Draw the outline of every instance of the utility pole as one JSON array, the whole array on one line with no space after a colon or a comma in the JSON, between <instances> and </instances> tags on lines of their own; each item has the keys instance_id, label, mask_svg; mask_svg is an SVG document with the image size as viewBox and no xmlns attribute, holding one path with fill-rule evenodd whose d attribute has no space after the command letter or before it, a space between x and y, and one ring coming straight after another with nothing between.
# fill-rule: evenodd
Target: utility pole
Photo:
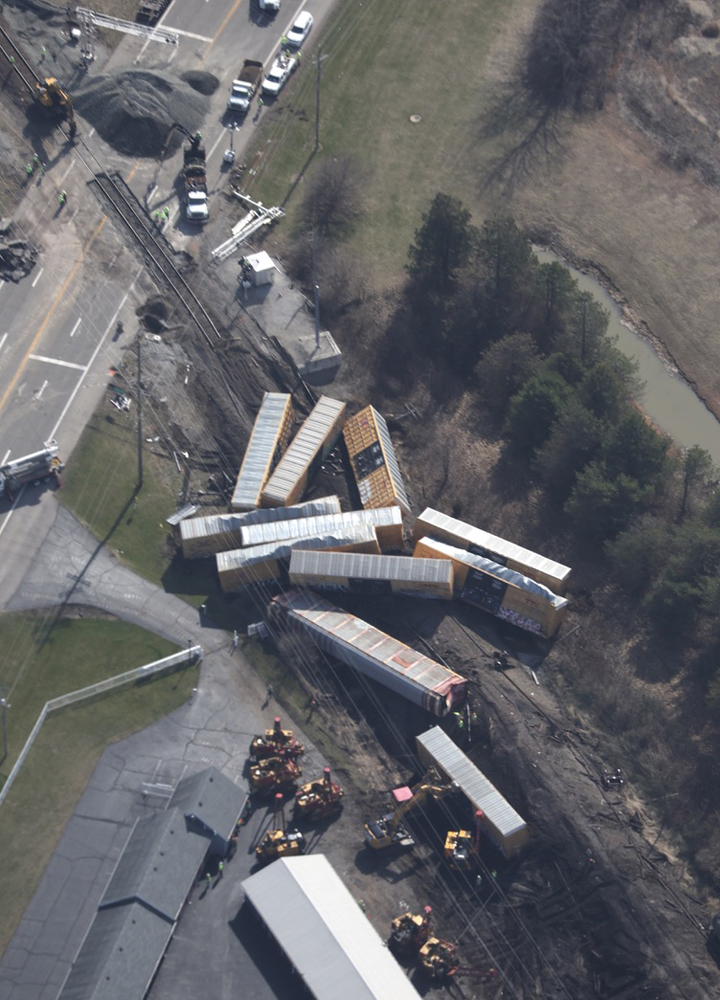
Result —
<instances>
[{"instance_id":1,"label":"utility pole","mask_svg":"<svg viewBox=\"0 0 720 1000\"><path fill-rule=\"evenodd\" d=\"M3 686L0 690L0 707L2 714L3 746L3 761L7 758L8 752L7 727L7 709L8 707L5 694L6 689Z\"/></svg>"},{"instance_id":2,"label":"utility pole","mask_svg":"<svg viewBox=\"0 0 720 1000\"><path fill-rule=\"evenodd\" d=\"M141 375L141 350L142 336L138 330L137 345L137 406L138 418L137 422L138 444L138 490L142 488L143 482L142 429L142 398Z\"/></svg>"},{"instance_id":3,"label":"utility pole","mask_svg":"<svg viewBox=\"0 0 720 1000\"><path fill-rule=\"evenodd\" d=\"M328 57L322 55L322 45L318 49L318 54L316 58L317 75L316 92L316 117L315 152L319 151L320 143L320 102L322 60Z\"/></svg>"}]
</instances>

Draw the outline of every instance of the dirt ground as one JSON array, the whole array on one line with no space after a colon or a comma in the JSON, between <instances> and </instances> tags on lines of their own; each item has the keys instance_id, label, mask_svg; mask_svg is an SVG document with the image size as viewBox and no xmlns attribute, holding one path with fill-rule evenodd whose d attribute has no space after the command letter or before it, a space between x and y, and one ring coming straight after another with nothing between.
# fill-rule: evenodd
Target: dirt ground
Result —
<instances>
[{"instance_id":1,"label":"dirt ground","mask_svg":"<svg viewBox=\"0 0 720 1000\"><path fill-rule=\"evenodd\" d=\"M505 676L491 671L489 652L507 641L482 614L403 601L380 607L367 600L354 608L412 644L422 641L473 681L474 720L467 750L530 824L533 844L519 859L506 863L486 844L482 885L450 874L439 860L438 845L448 827L448 812L430 809L410 821L419 844L413 854L375 859L361 849L363 822L385 812L390 787L411 777L412 735L432 723L384 694L381 713L376 694L340 672L316 712L313 734L349 787L346 812L357 821L357 839L329 829L325 842L331 859L382 934L397 913L431 903L439 934L457 942L467 973L446 990L451 995L467 997L592 997L619 1000L703 1000L717 993L718 971L705 945L706 904L630 787L604 791L600 771L618 764L581 716L557 706L541 669L537 685L529 671L517 666ZM612 102L590 123L574 123L563 135L556 158L511 192L483 196L537 226L544 225L575 258L592 261L615 283L709 400L720 404L720 366L712 363L720 342L715 331L713 267L717 248L711 225L720 208L720 191L703 183L691 168L684 173L659 164L657 147L627 119L620 102ZM191 454L187 495L195 497L215 482L219 500L236 473L256 407L265 389L293 390L300 409L311 405L292 370L241 306L236 275L228 271L194 272L195 289L213 308L226 340L222 349L211 348L189 330L183 317L153 305L143 319L148 332L161 338L144 358L149 406L168 412L174 448ZM460 394L458 403L432 414L429 396L411 397L423 419L403 418L406 399L399 399L392 424L415 509L442 500L470 516L477 512L482 485L492 489L497 447L468 431L473 402ZM483 520L491 531L498 516L527 537L541 520L535 496L527 492L507 496ZM367 379L359 350L327 391L360 405L367 402ZM335 458L315 485L313 495L339 491L349 498L346 476ZM513 650L527 665L539 667L546 652L528 643ZM500 72L517 41L505 37L494 62ZM24 155L17 133L8 128L2 139L21 161ZM9 86L0 100L0 114L12 114L14 94ZM485 982L478 972L491 967L502 969L504 979ZM552 556L554 540L544 533L543 552ZM208 246L218 241L211 225L205 238Z\"/></svg>"}]
</instances>

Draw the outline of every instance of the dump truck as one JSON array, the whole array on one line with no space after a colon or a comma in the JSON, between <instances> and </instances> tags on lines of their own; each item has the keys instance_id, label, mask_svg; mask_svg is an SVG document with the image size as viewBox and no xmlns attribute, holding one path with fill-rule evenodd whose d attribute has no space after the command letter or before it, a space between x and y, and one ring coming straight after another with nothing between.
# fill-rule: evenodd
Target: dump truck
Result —
<instances>
[{"instance_id":1,"label":"dump truck","mask_svg":"<svg viewBox=\"0 0 720 1000\"><path fill-rule=\"evenodd\" d=\"M205 223L209 217L206 166L206 152L201 143L202 135L198 132L191 140L189 146L184 151L184 159L183 174L185 183L186 199L186 217L190 222Z\"/></svg>"},{"instance_id":2,"label":"dump truck","mask_svg":"<svg viewBox=\"0 0 720 1000\"><path fill-rule=\"evenodd\" d=\"M60 476L65 466L58 457L58 446L56 440L45 442L43 450L31 454L8 462L0 467L0 498L7 497L12 503L22 487L30 483L36 484L54 479L59 487L61 483Z\"/></svg>"},{"instance_id":3,"label":"dump truck","mask_svg":"<svg viewBox=\"0 0 720 1000\"><path fill-rule=\"evenodd\" d=\"M252 100L262 81L263 65L260 61L246 59L243 63L240 73L232 82L230 95L227 101L228 110L241 114L246 114Z\"/></svg>"}]
</instances>

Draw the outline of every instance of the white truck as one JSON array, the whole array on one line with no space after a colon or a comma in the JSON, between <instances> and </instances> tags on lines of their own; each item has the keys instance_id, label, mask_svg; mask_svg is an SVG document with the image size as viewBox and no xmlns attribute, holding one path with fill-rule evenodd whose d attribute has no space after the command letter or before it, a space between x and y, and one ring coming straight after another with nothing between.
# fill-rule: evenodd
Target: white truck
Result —
<instances>
[{"instance_id":1,"label":"white truck","mask_svg":"<svg viewBox=\"0 0 720 1000\"><path fill-rule=\"evenodd\" d=\"M252 99L262 80L263 64L255 60L245 60L238 76L232 82L230 95L227 101L227 107L230 111L241 114L246 114L249 109Z\"/></svg>"},{"instance_id":2,"label":"white truck","mask_svg":"<svg viewBox=\"0 0 720 1000\"><path fill-rule=\"evenodd\" d=\"M298 65L298 60L296 55L292 55L286 52L280 52L274 61L263 82L262 87L263 94L272 97L277 96Z\"/></svg>"},{"instance_id":3,"label":"white truck","mask_svg":"<svg viewBox=\"0 0 720 1000\"><path fill-rule=\"evenodd\" d=\"M276 14L279 12L281 4L281 0L258 0L260 9L270 14Z\"/></svg>"},{"instance_id":4,"label":"white truck","mask_svg":"<svg viewBox=\"0 0 720 1000\"><path fill-rule=\"evenodd\" d=\"M184 150L184 160L183 171L186 193L186 217L188 221L199 223L205 223L209 217L206 168L206 155L205 150L201 143L201 137L199 133L191 141L189 147Z\"/></svg>"},{"instance_id":5,"label":"white truck","mask_svg":"<svg viewBox=\"0 0 720 1000\"><path fill-rule=\"evenodd\" d=\"M22 487L29 483L38 484L42 481L46 481L52 478L60 485L60 475L64 468L62 461L57 457L58 451L57 442L53 440L45 443L43 450L8 462L0 467L0 498L7 497L12 503Z\"/></svg>"}]
</instances>

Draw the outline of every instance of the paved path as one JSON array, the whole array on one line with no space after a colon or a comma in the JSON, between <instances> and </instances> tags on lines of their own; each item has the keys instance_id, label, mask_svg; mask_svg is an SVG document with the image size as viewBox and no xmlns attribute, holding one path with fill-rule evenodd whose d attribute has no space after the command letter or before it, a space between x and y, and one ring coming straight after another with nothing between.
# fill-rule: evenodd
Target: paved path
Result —
<instances>
[{"instance_id":1,"label":"paved path","mask_svg":"<svg viewBox=\"0 0 720 1000\"><path fill-rule=\"evenodd\" d=\"M239 652L231 653L227 633L199 621L197 610L119 565L65 509L58 507L53 527L8 608L15 610L52 606L64 602L92 605L182 643L188 639L203 646L206 653L197 690L187 704L143 731L105 750L0 965L0 996L5 1000L54 1000L86 932L106 884L136 819L164 806L164 801L142 797L142 782L175 784L180 777L213 764L244 788L243 772L250 737L271 723L276 705L263 706L266 688ZM159 997L252 996L260 1000L297 995L283 977L266 979L273 955L261 962L255 933L236 921L241 899L239 880L247 875L253 862L252 845L266 818L261 811L250 822L226 878L209 893L199 889L192 900L200 907L182 915L179 936L202 936L201 961L182 946L171 949L152 992ZM311 747L307 759L309 770L319 774L324 762Z\"/></svg>"}]
</instances>

